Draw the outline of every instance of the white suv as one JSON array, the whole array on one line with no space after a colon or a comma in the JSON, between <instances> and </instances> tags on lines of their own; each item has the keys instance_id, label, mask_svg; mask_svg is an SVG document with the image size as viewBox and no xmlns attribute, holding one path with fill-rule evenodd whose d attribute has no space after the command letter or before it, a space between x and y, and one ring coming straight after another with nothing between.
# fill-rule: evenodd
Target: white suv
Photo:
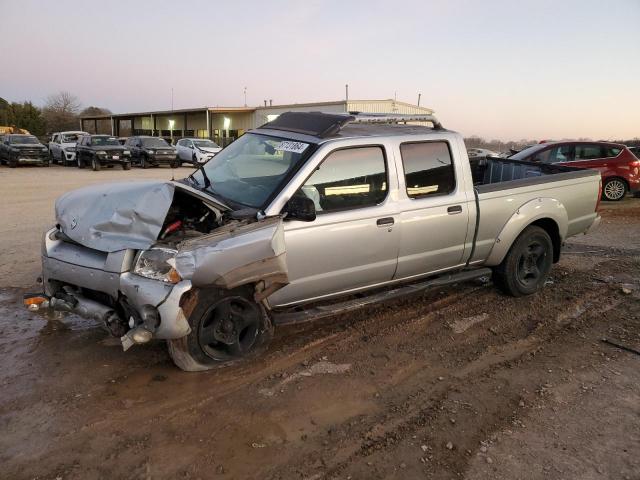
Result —
<instances>
[{"instance_id":1,"label":"white suv","mask_svg":"<svg viewBox=\"0 0 640 480\"><path fill-rule=\"evenodd\" d=\"M189 162L196 166L205 163L223 149L210 139L190 138L183 138L177 142L176 146L178 157L181 162Z\"/></svg>"},{"instance_id":2,"label":"white suv","mask_svg":"<svg viewBox=\"0 0 640 480\"><path fill-rule=\"evenodd\" d=\"M76 154L76 145L79 139L83 135L89 135L89 133L81 131L67 131L63 132L57 132L53 134L49 143L49 150L50 158L52 163L59 163L65 166L72 164L75 164Z\"/></svg>"}]
</instances>

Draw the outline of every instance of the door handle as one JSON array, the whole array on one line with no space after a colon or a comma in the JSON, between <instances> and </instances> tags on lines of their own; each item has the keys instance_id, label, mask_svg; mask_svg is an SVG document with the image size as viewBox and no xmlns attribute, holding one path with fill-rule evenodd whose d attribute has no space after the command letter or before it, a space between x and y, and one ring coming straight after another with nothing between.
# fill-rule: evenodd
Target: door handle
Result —
<instances>
[{"instance_id":1,"label":"door handle","mask_svg":"<svg viewBox=\"0 0 640 480\"><path fill-rule=\"evenodd\" d=\"M376 222L378 226L389 226L394 224L394 218L392 217L385 217L377 220L377 222Z\"/></svg>"},{"instance_id":2,"label":"door handle","mask_svg":"<svg viewBox=\"0 0 640 480\"><path fill-rule=\"evenodd\" d=\"M454 206L451 206L447 208L447 212L450 216L451 215L462 213L462 206L458 205Z\"/></svg>"}]
</instances>

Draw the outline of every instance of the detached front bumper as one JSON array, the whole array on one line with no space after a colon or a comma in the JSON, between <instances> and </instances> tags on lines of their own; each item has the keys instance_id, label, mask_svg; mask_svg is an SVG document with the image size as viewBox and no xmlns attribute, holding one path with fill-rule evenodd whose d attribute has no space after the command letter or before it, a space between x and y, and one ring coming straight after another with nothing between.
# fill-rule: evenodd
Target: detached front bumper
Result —
<instances>
[{"instance_id":1,"label":"detached front bumper","mask_svg":"<svg viewBox=\"0 0 640 480\"><path fill-rule=\"evenodd\" d=\"M190 333L190 326L180 304L183 295L192 289L191 281L181 281L175 285L142 277L131 272L135 250L125 250L108 253L95 250L59 239L54 236L56 229L52 229L44 235L42 252L43 284L50 308L72 312L85 317L104 321L108 327L115 322L126 326L122 339L124 348L126 337L130 339L137 331L149 332L145 341L155 338L160 339L178 339Z\"/></svg>"}]
</instances>

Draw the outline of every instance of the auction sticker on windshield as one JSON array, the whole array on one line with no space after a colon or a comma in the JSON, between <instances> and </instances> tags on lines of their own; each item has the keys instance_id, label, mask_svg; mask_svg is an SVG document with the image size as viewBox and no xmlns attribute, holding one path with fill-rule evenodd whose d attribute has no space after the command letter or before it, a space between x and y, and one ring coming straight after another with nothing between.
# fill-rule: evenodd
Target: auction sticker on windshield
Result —
<instances>
[{"instance_id":1,"label":"auction sticker on windshield","mask_svg":"<svg viewBox=\"0 0 640 480\"><path fill-rule=\"evenodd\" d=\"M289 141L282 141L274 148L278 151L282 151L296 153L300 154L304 152L309 145L309 144L301 142Z\"/></svg>"}]
</instances>

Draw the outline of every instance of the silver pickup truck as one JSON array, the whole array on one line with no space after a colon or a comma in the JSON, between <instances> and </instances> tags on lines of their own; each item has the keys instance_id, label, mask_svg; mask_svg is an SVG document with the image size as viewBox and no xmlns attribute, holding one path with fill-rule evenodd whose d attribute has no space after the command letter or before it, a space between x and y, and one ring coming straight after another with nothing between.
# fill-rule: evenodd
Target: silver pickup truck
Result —
<instances>
[{"instance_id":1,"label":"silver pickup truck","mask_svg":"<svg viewBox=\"0 0 640 480\"><path fill-rule=\"evenodd\" d=\"M44 234L42 253L44 294L25 295L25 303L31 310L48 309L71 312L101 321L112 334L121 337L124 349L155 339L167 340L171 358L183 370L202 370L261 352L273 334L274 325L312 320L428 288L491 275L495 284L513 297L532 294L542 287L567 238L587 231L599 223L600 176L599 172L489 158L470 163L461 135L445 129L433 116L399 116L289 112L239 138L185 180L104 184L71 191L56 200L56 226Z\"/></svg>"}]
</instances>

